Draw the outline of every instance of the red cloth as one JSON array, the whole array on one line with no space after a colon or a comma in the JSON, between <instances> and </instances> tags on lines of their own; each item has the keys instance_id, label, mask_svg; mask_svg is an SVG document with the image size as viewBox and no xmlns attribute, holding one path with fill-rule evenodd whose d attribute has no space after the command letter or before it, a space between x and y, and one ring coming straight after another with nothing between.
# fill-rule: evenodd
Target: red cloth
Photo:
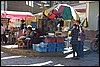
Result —
<instances>
[{"instance_id":1,"label":"red cloth","mask_svg":"<svg viewBox=\"0 0 100 67\"><path fill-rule=\"evenodd\" d=\"M49 16L47 17L49 18L55 18L56 15L53 13Z\"/></svg>"},{"instance_id":2,"label":"red cloth","mask_svg":"<svg viewBox=\"0 0 100 67\"><path fill-rule=\"evenodd\" d=\"M73 20L74 24L77 24L77 21L75 20Z\"/></svg>"}]
</instances>

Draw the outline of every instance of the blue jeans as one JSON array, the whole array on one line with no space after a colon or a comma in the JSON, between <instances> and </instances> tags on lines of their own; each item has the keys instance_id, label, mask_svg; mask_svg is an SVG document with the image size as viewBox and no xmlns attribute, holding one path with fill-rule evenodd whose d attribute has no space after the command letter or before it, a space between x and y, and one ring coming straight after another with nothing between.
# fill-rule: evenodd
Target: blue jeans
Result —
<instances>
[{"instance_id":1,"label":"blue jeans","mask_svg":"<svg viewBox=\"0 0 100 67\"><path fill-rule=\"evenodd\" d=\"M78 51L79 57L83 57L82 58L84 57L84 50L83 52L84 48L84 42L80 41L79 42L78 47Z\"/></svg>"}]
</instances>

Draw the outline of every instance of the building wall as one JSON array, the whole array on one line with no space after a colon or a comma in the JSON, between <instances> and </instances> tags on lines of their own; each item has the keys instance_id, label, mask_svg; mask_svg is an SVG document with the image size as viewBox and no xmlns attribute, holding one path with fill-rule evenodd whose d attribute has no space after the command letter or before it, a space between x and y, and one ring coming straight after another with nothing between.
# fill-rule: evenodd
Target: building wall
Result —
<instances>
[{"instance_id":1,"label":"building wall","mask_svg":"<svg viewBox=\"0 0 100 67\"><path fill-rule=\"evenodd\" d=\"M27 12L36 13L42 11L39 7L40 6L34 5L34 7L32 7L28 5L26 5L26 1L7 1L7 10L10 11L20 11Z\"/></svg>"},{"instance_id":2,"label":"building wall","mask_svg":"<svg viewBox=\"0 0 100 67\"><path fill-rule=\"evenodd\" d=\"M99 15L99 1L94 1L96 2L88 2L87 5L87 12L86 10L87 14L87 18L89 25L88 29L93 30L97 30L98 24L97 17L96 17L98 13Z\"/></svg>"},{"instance_id":3,"label":"building wall","mask_svg":"<svg viewBox=\"0 0 100 67\"><path fill-rule=\"evenodd\" d=\"M10 11L28 11L28 12L33 10L31 10L32 8L28 6L27 6L25 1L7 1L7 10Z\"/></svg>"},{"instance_id":4,"label":"building wall","mask_svg":"<svg viewBox=\"0 0 100 67\"><path fill-rule=\"evenodd\" d=\"M79 3L84 3L91 2L95 2L93 1L79 1Z\"/></svg>"}]
</instances>

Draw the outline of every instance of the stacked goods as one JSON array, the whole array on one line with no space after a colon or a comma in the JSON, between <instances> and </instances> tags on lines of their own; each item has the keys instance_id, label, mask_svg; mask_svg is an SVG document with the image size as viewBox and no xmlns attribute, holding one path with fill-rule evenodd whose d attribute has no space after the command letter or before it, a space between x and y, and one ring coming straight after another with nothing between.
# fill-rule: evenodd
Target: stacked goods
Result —
<instances>
[{"instance_id":1,"label":"stacked goods","mask_svg":"<svg viewBox=\"0 0 100 67\"><path fill-rule=\"evenodd\" d=\"M51 37L47 36L45 39L45 42L47 45L48 52L56 52L56 44L55 41L56 43L56 38L52 36Z\"/></svg>"},{"instance_id":2,"label":"stacked goods","mask_svg":"<svg viewBox=\"0 0 100 67\"><path fill-rule=\"evenodd\" d=\"M64 42L65 40L65 38L62 38L60 37L55 39L57 40L55 41L60 42Z\"/></svg>"},{"instance_id":3,"label":"stacked goods","mask_svg":"<svg viewBox=\"0 0 100 67\"><path fill-rule=\"evenodd\" d=\"M65 43L63 42L56 42L56 51L59 52L63 52L64 51L64 47Z\"/></svg>"},{"instance_id":4,"label":"stacked goods","mask_svg":"<svg viewBox=\"0 0 100 67\"><path fill-rule=\"evenodd\" d=\"M36 50L36 44L32 44L33 50Z\"/></svg>"},{"instance_id":5,"label":"stacked goods","mask_svg":"<svg viewBox=\"0 0 100 67\"><path fill-rule=\"evenodd\" d=\"M43 42L41 42L40 45L40 47L45 48L47 48L47 44Z\"/></svg>"},{"instance_id":6,"label":"stacked goods","mask_svg":"<svg viewBox=\"0 0 100 67\"><path fill-rule=\"evenodd\" d=\"M47 37L47 39L46 37L44 41L46 42L42 42L39 44L33 44L33 50L35 50L39 52L63 52L64 51L64 47L65 43L64 44L65 38L59 38L51 37Z\"/></svg>"},{"instance_id":7,"label":"stacked goods","mask_svg":"<svg viewBox=\"0 0 100 67\"><path fill-rule=\"evenodd\" d=\"M64 51L65 41L64 43L65 39L64 37L57 37L56 40L56 51L59 52L63 52Z\"/></svg>"},{"instance_id":8,"label":"stacked goods","mask_svg":"<svg viewBox=\"0 0 100 67\"><path fill-rule=\"evenodd\" d=\"M41 52L47 52L47 48L38 47L37 46L36 51Z\"/></svg>"},{"instance_id":9,"label":"stacked goods","mask_svg":"<svg viewBox=\"0 0 100 67\"><path fill-rule=\"evenodd\" d=\"M48 49L48 52L56 52L56 43L54 42L48 42L47 44L48 48L47 46Z\"/></svg>"},{"instance_id":10,"label":"stacked goods","mask_svg":"<svg viewBox=\"0 0 100 67\"><path fill-rule=\"evenodd\" d=\"M46 38L45 37L45 42L55 42L56 40L56 38L50 37Z\"/></svg>"},{"instance_id":11,"label":"stacked goods","mask_svg":"<svg viewBox=\"0 0 100 67\"><path fill-rule=\"evenodd\" d=\"M43 46L42 47L39 45L43 45L43 43L41 44L42 43L38 44L33 44L33 50L35 50L39 52L47 52L47 48ZM45 43L44 44L45 46Z\"/></svg>"}]
</instances>

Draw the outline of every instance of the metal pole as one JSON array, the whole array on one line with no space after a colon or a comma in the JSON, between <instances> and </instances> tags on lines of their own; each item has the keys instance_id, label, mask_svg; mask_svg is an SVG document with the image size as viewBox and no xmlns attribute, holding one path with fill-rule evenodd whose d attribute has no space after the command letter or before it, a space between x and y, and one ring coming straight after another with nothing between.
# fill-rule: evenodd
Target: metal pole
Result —
<instances>
[{"instance_id":1,"label":"metal pole","mask_svg":"<svg viewBox=\"0 0 100 67\"><path fill-rule=\"evenodd\" d=\"M50 7L54 6L53 5L53 1L50 1Z\"/></svg>"},{"instance_id":2,"label":"metal pole","mask_svg":"<svg viewBox=\"0 0 100 67\"><path fill-rule=\"evenodd\" d=\"M7 1L4 1L5 10L4 8L5 12L7 9Z\"/></svg>"}]
</instances>

